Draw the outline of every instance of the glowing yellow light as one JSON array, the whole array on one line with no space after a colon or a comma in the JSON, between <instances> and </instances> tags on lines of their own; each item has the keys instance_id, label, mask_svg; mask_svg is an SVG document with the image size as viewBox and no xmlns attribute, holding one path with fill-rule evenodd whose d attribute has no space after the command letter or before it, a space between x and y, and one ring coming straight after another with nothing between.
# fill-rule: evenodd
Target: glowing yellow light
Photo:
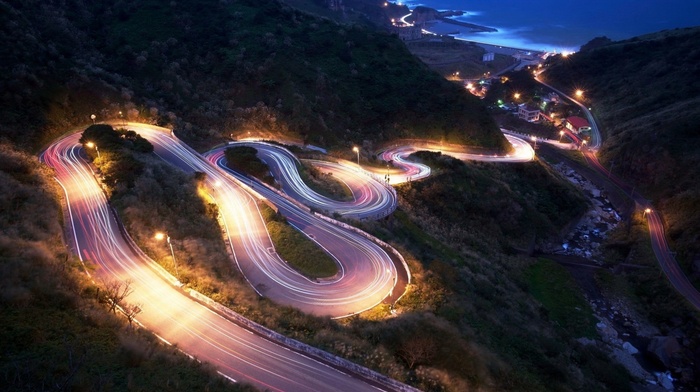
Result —
<instances>
[{"instance_id":1,"label":"glowing yellow light","mask_svg":"<svg viewBox=\"0 0 700 392\"><path fill-rule=\"evenodd\" d=\"M157 232L155 235L155 239L158 240L163 240L165 237L164 233L160 232Z\"/></svg>"}]
</instances>

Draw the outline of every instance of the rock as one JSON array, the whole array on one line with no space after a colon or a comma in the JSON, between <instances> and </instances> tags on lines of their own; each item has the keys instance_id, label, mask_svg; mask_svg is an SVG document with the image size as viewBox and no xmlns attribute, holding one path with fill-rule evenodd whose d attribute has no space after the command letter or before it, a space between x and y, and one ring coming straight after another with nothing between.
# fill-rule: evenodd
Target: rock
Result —
<instances>
[{"instance_id":1,"label":"rock","mask_svg":"<svg viewBox=\"0 0 700 392\"><path fill-rule=\"evenodd\" d=\"M583 337L576 339L579 343L585 346L591 345L595 345L596 341L594 340Z\"/></svg>"},{"instance_id":2,"label":"rock","mask_svg":"<svg viewBox=\"0 0 700 392\"><path fill-rule=\"evenodd\" d=\"M674 361L677 360L681 352L681 347L676 338L671 336L654 336L647 347L647 352L650 357L667 368L671 368Z\"/></svg>"},{"instance_id":3,"label":"rock","mask_svg":"<svg viewBox=\"0 0 700 392\"><path fill-rule=\"evenodd\" d=\"M639 352L632 344L628 342L624 342L622 346L623 349L628 353L633 355L638 353Z\"/></svg>"},{"instance_id":4,"label":"rock","mask_svg":"<svg viewBox=\"0 0 700 392\"><path fill-rule=\"evenodd\" d=\"M603 341L607 343L612 343L616 341L618 336L617 331L603 322L596 323L596 327Z\"/></svg>"},{"instance_id":5,"label":"rock","mask_svg":"<svg viewBox=\"0 0 700 392\"><path fill-rule=\"evenodd\" d=\"M673 391L674 389L673 380L669 372L666 372L662 373L658 373L657 376L657 380L659 385L660 385L667 390L669 390Z\"/></svg>"}]
</instances>

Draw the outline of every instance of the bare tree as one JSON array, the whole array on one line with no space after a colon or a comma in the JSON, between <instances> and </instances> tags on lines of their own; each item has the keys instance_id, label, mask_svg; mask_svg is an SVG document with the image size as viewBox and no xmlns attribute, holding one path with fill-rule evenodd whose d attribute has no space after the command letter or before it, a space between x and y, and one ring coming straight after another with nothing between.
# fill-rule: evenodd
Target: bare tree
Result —
<instances>
[{"instance_id":1,"label":"bare tree","mask_svg":"<svg viewBox=\"0 0 700 392\"><path fill-rule=\"evenodd\" d=\"M110 310L115 314L117 307L121 307L125 298L134 291L130 286L132 282L130 279L123 282L115 280L102 280L105 292L103 297L108 304Z\"/></svg>"},{"instance_id":2,"label":"bare tree","mask_svg":"<svg viewBox=\"0 0 700 392\"><path fill-rule=\"evenodd\" d=\"M125 316L126 316L130 326L132 326L132 323L136 316L137 315L142 312L142 305L140 304L127 304L129 303L122 305L122 310Z\"/></svg>"},{"instance_id":3,"label":"bare tree","mask_svg":"<svg viewBox=\"0 0 700 392\"><path fill-rule=\"evenodd\" d=\"M415 336L404 341L400 346L397 353L408 365L411 370L417 365L426 363L433 359L437 350L435 338L428 336Z\"/></svg>"}]
</instances>

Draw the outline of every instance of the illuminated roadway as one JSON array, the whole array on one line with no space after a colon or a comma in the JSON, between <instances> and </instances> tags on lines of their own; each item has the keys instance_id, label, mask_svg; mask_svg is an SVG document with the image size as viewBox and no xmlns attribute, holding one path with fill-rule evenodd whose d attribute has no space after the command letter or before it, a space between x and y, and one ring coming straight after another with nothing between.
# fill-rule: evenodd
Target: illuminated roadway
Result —
<instances>
[{"instance_id":1,"label":"illuminated roadway","mask_svg":"<svg viewBox=\"0 0 700 392\"><path fill-rule=\"evenodd\" d=\"M415 180L427 177L431 174L430 168L428 166L407 160L407 157L411 154L418 151L427 151L438 152L462 160L467 160L489 162L528 162L534 159L535 153L532 147L527 141L509 134L503 134L511 144L514 150L511 154L503 155L478 154L465 152L463 149L453 146L448 146L433 142L424 142L410 146L396 146L383 151L379 155L385 162L392 162L392 166L400 168L398 173L393 173L390 177L390 184L396 184L401 183L411 180ZM376 173L381 173L381 170L377 170Z\"/></svg>"},{"instance_id":2,"label":"illuminated roadway","mask_svg":"<svg viewBox=\"0 0 700 392\"><path fill-rule=\"evenodd\" d=\"M536 75L535 80L562 95L580 107L585 114L591 126L591 140L587 147L582 145L582 153L587 163L600 173L606 176L610 181L621 189L645 211L644 215L647 219L652 247L661 268L675 289L691 303L696 309L700 310L700 293L689 280L674 257L666 239L663 222L659 213L651 206L650 202L639 195L635 195L633 186L631 191L626 191L631 187L615 176L599 162L596 153L602 143L602 137L598 126L592 114L585 105L544 82Z\"/></svg>"},{"instance_id":3,"label":"illuminated roadway","mask_svg":"<svg viewBox=\"0 0 700 392\"><path fill-rule=\"evenodd\" d=\"M211 192L218 205L236 263L252 287L260 294L281 304L293 306L305 312L334 317L348 316L374 307L391 294L396 283L397 269L388 253L374 242L354 232L328 222L312 214L286 198L241 176L235 179L233 174L223 172L173 138L162 128L131 123L129 127L154 144L156 154L168 162L188 172L198 171L206 173ZM249 190L251 185L258 194L274 204L291 224L315 241L337 261L340 272L334 277L317 281L310 280L297 272L289 266L277 255L258 207L257 200Z\"/></svg>"},{"instance_id":4,"label":"illuminated roadway","mask_svg":"<svg viewBox=\"0 0 700 392\"><path fill-rule=\"evenodd\" d=\"M634 187L631 187L620 179L610 173L599 161L595 152L591 150L583 148L582 153L588 165L607 177L609 181L618 187L640 207L644 212L644 216L647 218L651 244L657 259L661 268L675 289L691 303L696 309L700 310L700 293L689 280L675 259L669 246L666 238L663 222L661 216L653 207L650 202L634 191Z\"/></svg>"},{"instance_id":5,"label":"illuminated roadway","mask_svg":"<svg viewBox=\"0 0 700 392\"><path fill-rule=\"evenodd\" d=\"M55 169L57 178L65 191L76 251L82 260L98 267L94 273L99 278L131 282L132 293L128 298L129 303L139 304L142 310L137 321L166 341L177 343L179 348L202 361L211 363L225 376L238 380L245 380L265 389L292 391L337 390L369 390L375 387L252 333L193 300L183 291L177 288L174 279L124 237L88 164L81 156L80 134L72 134L57 141L42 154L43 161ZM293 225L306 233L335 257L341 267L339 275L326 281L316 282L306 279L290 268L275 254L257 205L246 184L219 170L172 137L163 128L131 123L129 127L150 141L160 157L183 170L205 172L213 195L219 206L236 262L252 286L260 293L278 302L294 306L311 313L344 316L373 307L391 294L396 282L397 271L391 259L383 249L358 234L331 224L307 212L292 201L262 186L254 190L274 203Z\"/></svg>"},{"instance_id":6,"label":"illuminated roadway","mask_svg":"<svg viewBox=\"0 0 700 392\"><path fill-rule=\"evenodd\" d=\"M346 202L334 200L319 194L309 188L301 178L298 169L300 162L289 150L275 145L262 142L232 142L227 146L217 148L205 154L210 161L225 170L230 171L225 163L224 152L226 147L245 146L254 147L257 151L257 156L267 164L275 178L281 186L281 190L290 197L316 210L339 214L346 217L358 219L374 219L386 216L396 209L397 201L395 189L370 177L356 165L345 162L340 163L315 160L307 160L314 166L323 172L331 173L335 179L345 184L352 192L353 200Z\"/></svg>"},{"instance_id":7,"label":"illuminated roadway","mask_svg":"<svg viewBox=\"0 0 700 392\"><path fill-rule=\"evenodd\" d=\"M192 299L165 279L160 267L128 243L123 236L87 163L81 156L81 147L78 143L79 134L72 134L57 141L42 154L43 161L55 169L57 179L64 188L69 212L67 220L73 232L76 250L83 261L93 263L98 267L93 274L98 279L130 280L133 293L126 299L130 303L139 304L143 310L138 317L138 321L166 341L176 343L180 349L202 361L210 363L228 378L250 382L260 388L275 391L346 391L377 390L373 386L254 334L217 314Z\"/></svg>"}]
</instances>

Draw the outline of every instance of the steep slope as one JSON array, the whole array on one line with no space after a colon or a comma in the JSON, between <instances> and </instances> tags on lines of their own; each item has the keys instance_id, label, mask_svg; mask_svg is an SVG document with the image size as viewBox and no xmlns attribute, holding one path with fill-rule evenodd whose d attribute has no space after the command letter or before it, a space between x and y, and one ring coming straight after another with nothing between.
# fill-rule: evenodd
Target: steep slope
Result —
<instances>
[{"instance_id":1,"label":"steep slope","mask_svg":"<svg viewBox=\"0 0 700 392\"><path fill-rule=\"evenodd\" d=\"M412 56L399 39L366 27L339 24L294 10L274 0L256 1L185 0L176 2L127 0L118 2L96 1L76 1L68 8L63 1L27 1L20 4L2 2L2 41L15 43L0 49L8 71L0 76L1 100L4 121L2 134L37 145L30 128L64 129L71 124L85 123L93 113L99 120L120 118L143 119L173 127L191 141L256 132L281 133L326 146L420 136L505 150L509 147L478 100L436 75Z\"/></svg>"},{"instance_id":2,"label":"steep slope","mask_svg":"<svg viewBox=\"0 0 700 392\"><path fill-rule=\"evenodd\" d=\"M557 62L545 74L546 79L566 91L572 91L579 88L584 90L585 100L602 124L605 141L599 157L614 173L631 181L662 210L670 238L680 260L691 270L690 264L700 256L700 182L700 154L697 149L700 144L700 27L661 32L614 43L595 49L583 51Z\"/></svg>"}]
</instances>

